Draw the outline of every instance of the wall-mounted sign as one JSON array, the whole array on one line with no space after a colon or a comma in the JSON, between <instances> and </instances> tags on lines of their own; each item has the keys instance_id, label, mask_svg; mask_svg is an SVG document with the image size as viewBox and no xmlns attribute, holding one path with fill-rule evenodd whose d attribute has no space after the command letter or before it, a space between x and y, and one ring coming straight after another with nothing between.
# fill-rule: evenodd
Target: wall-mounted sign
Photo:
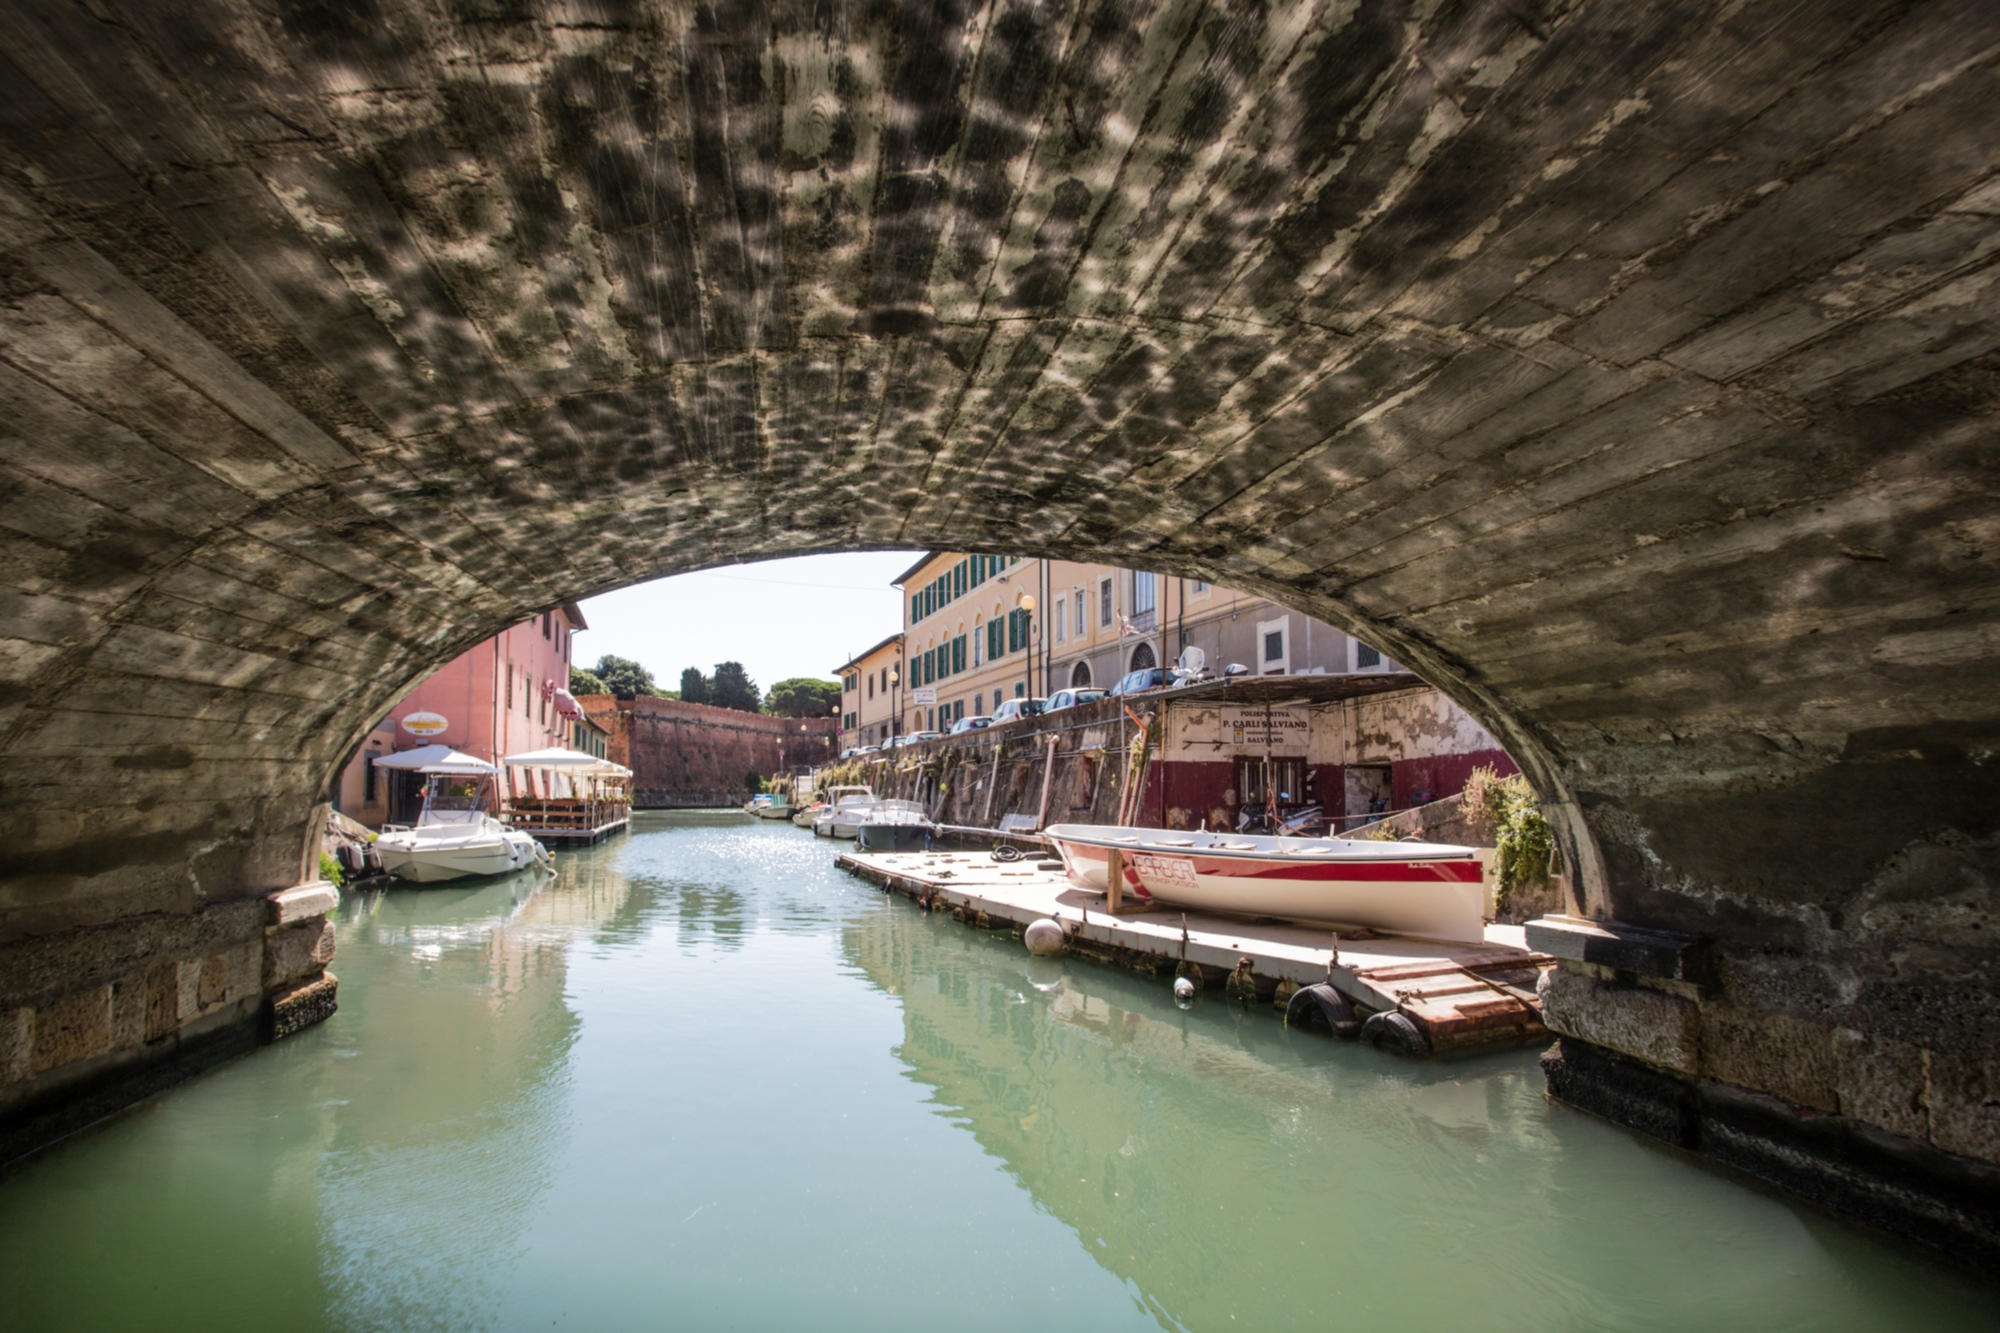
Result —
<instances>
[{"instance_id":1,"label":"wall-mounted sign","mask_svg":"<svg viewBox=\"0 0 2000 1333\"><path fill-rule=\"evenodd\" d=\"M923 687L911 689L911 703L915 706L928 706L937 704L937 690L933 687Z\"/></svg>"},{"instance_id":2,"label":"wall-mounted sign","mask_svg":"<svg viewBox=\"0 0 2000 1333\"><path fill-rule=\"evenodd\" d=\"M1220 709L1223 740L1229 744L1304 750L1310 733L1310 718L1305 710L1292 708L1265 708L1258 706L1225 706Z\"/></svg>"},{"instance_id":3,"label":"wall-mounted sign","mask_svg":"<svg viewBox=\"0 0 2000 1333\"><path fill-rule=\"evenodd\" d=\"M430 712L420 711L405 715L400 722L401 727L410 734L421 737L435 736L445 731L449 725L447 719L442 715Z\"/></svg>"}]
</instances>

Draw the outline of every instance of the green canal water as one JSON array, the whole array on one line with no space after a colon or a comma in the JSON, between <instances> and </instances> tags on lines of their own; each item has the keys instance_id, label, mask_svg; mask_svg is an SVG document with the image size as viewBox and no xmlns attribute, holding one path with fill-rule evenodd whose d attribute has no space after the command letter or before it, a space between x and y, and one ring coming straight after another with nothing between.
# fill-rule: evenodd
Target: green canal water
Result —
<instances>
[{"instance_id":1,"label":"green canal water","mask_svg":"<svg viewBox=\"0 0 2000 1333\"><path fill-rule=\"evenodd\" d=\"M788 825L656 815L612 845L558 857L558 873L460 888L350 892L338 917L340 1013L326 1025L228 1065L0 1176L0 1326L9 1330L830 1329L1557 1330L1996 1329L2000 1293L1944 1263L1777 1197L1545 1100L1532 1050L1421 1065L1314 1038L1208 998L1182 1013L1165 984L1075 962L1030 959L1014 939L931 916L833 870L830 845Z\"/></svg>"}]
</instances>

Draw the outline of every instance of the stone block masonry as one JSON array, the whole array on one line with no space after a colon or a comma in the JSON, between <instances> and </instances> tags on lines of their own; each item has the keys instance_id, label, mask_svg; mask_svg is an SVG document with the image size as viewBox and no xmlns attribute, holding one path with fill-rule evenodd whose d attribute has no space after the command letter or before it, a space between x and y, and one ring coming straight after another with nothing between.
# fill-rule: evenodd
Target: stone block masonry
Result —
<instances>
[{"instance_id":1,"label":"stone block masonry","mask_svg":"<svg viewBox=\"0 0 2000 1333\"><path fill-rule=\"evenodd\" d=\"M326 968L334 955L335 931L327 915L339 905L333 885L316 882L264 897L217 905L183 916L157 915L103 925L89 931L0 943L0 1164L13 1159L231 1056L320 1022L335 1011L337 980Z\"/></svg>"},{"instance_id":2,"label":"stone block masonry","mask_svg":"<svg viewBox=\"0 0 2000 1333\"><path fill-rule=\"evenodd\" d=\"M822 765L834 757L838 740L839 718L782 718L648 696L623 701L610 696L586 696L579 701L591 719L608 729L607 757L632 769L633 806L639 809L709 808L740 804L748 799L747 775L753 771L767 778L794 767Z\"/></svg>"}]
</instances>

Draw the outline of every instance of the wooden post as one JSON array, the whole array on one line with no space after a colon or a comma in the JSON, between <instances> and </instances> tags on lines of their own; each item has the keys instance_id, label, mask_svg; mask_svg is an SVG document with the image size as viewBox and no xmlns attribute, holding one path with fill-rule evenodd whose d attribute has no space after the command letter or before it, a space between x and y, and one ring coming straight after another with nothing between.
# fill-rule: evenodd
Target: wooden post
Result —
<instances>
[{"instance_id":1,"label":"wooden post","mask_svg":"<svg viewBox=\"0 0 2000 1333\"><path fill-rule=\"evenodd\" d=\"M1124 873L1124 854L1122 849L1114 847L1108 850L1107 865L1107 893L1106 910L1109 915L1115 916L1120 912Z\"/></svg>"}]
</instances>

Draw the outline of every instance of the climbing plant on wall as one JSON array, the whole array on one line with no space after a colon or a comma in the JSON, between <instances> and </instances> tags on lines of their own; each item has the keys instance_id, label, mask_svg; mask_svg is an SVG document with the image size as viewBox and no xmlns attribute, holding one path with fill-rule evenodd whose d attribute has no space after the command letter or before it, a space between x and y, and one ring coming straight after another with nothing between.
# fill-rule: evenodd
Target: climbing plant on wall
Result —
<instances>
[{"instance_id":1,"label":"climbing plant on wall","mask_svg":"<svg viewBox=\"0 0 2000 1333\"><path fill-rule=\"evenodd\" d=\"M1502 779L1490 765L1474 768L1465 788L1463 801L1466 818L1476 826L1493 829L1496 847L1497 905L1504 908L1513 896L1524 889L1543 889L1548 883L1555 838L1525 777L1517 773Z\"/></svg>"}]
</instances>

